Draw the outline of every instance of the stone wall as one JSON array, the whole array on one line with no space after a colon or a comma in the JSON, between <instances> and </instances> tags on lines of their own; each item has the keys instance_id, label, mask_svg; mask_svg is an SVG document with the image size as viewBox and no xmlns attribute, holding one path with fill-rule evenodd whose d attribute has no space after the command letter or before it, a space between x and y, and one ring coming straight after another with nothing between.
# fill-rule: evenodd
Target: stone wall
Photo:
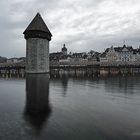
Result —
<instances>
[{"instance_id":1,"label":"stone wall","mask_svg":"<svg viewBox=\"0 0 140 140\"><path fill-rule=\"evenodd\" d=\"M26 58L27 58L26 63L26 72L29 73L45 73L49 72L49 41L45 39L35 38L29 38L28 40L27 38L27 43L26 50L27 48L26 53L27 51Z\"/></svg>"}]
</instances>

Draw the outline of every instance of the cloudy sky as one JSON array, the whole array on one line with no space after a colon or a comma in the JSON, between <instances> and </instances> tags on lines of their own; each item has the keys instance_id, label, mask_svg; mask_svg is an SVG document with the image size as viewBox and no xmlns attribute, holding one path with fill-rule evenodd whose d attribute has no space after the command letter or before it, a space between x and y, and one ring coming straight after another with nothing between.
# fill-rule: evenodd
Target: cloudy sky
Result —
<instances>
[{"instance_id":1,"label":"cloudy sky","mask_svg":"<svg viewBox=\"0 0 140 140\"><path fill-rule=\"evenodd\" d=\"M136 49L140 44L140 0L0 0L0 32L1 30L0 39L0 55L8 57L15 57L25 56L25 42L23 34L22 34L24 30L28 25L36 14L39 11L50 30L53 35L52 40L50 43L50 51L55 52L59 51L64 43L67 45L68 51L77 52L82 52L86 51L93 50L101 52L106 48L112 45L118 46L122 46L125 39L127 45L133 45Z\"/></svg>"}]
</instances>

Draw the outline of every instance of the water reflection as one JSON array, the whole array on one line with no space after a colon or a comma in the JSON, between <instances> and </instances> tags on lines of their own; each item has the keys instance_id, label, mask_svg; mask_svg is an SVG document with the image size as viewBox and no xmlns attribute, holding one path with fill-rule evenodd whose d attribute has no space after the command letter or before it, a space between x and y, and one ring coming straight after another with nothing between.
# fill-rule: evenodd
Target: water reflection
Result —
<instances>
[{"instance_id":1,"label":"water reflection","mask_svg":"<svg viewBox=\"0 0 140 140\"><path fill-rule=\"evenodd\" d=\"M26 105L24 104L25 94L24 88L25 88L24 80L13 80L1 79L0 82L0 109L1 113L0 118L0 140L8 140L11 138L14 140L20 139L21 140L58 140L56 139L65 140L111 140L133 140L140 139L140 77L109 77L96 79L94 78L70 78L68 79L63 77L50 80L50 86L48 80L48 76L42 75L29 75L27 77L26 86L27 94ZM53 111L50 118L49 107L49 101L53 106ZM25 106L25 111L22 120L21 117L21 112ZM62 94L64 90L66 94L65 98Z\"/></svg>"},{"instance_id":2,"label":"water reflection","mask_svg":"<svg viewBox=\"0 0 140 140\"><path fill-rule=\"evenodd\" d=\"M41 131L44 125L45 125L48 118L50 114L49 97L49 75L45 74L30 74L26 76L26 104L24 113L24 117L26 121L33 129L35 133L36 134L40 134Z\"/></svg>"},{"instance_id":3,"label":"water reflection","mask_svg":"<svg viewBox=\"0 0 140 140\"><path fill-rule=\"evenodd\" d=\"M62 85L63 89L62 94L65 96L67 94L68 82L68 75L62 75L61 80L62 78Z\"/></svg>"},{"instance_id":4,"label":"water reflection","mask_svg":"<svg viewBox=\"0 0 140 140\"><path fill-rule=\"evenodd\" d=\"M51 81L53 81L53 86L56 87L61 87L61 92L63 97L65 97L66 96L68 91L66 90L68 90L68 86L69 76L68 75L64 75L64 74L59 77L60 78L56 77L55 78L53 77L52 76Z\"/></svg>"},{"instance_id":5,"label":"water reflection","mask_svg":"<svg viewBox=\"0 0 140 140\"><path fill-rule=\"evenodd\" d=\"M104 82L105 88L107 92L114 93L116 93L123 94L121 93L126 94L134 94L134 93L136 89L135 87L139 87L139 77L111 77L104 80Z\"/></svg>"}]
</instances>

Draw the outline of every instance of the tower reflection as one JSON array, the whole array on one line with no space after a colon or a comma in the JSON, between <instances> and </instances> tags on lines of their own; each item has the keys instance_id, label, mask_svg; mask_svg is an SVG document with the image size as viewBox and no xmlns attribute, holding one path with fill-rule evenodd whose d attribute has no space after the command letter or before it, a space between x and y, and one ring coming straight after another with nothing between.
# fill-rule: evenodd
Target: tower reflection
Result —
<instances>
[{"instance_id":1,"label":"tower reflection","mask_svg":"<svg viewBox=\"0 0 140 140\"><path fill-rule=\"evenodd\" d=\"M26 121L33 129L36 134L40 134L41 131L44 125L48 119L48 118L50 114L49 97L49 75L47 74L28 74L26 77L26 102L24 114L24 117Z\"/></svg>"},{"instance_id":2,"label":"tower reflection","mask_svg":"<svg viewBox=\"0 0 140 140\"><path fill-rule=\"evenodd\" d=\"M68 83L68 76L66 75L62 75L61 80L62 78L62 84L63 90L62 93L64 97L67 93Z\"/></svg>"}]
</instances>

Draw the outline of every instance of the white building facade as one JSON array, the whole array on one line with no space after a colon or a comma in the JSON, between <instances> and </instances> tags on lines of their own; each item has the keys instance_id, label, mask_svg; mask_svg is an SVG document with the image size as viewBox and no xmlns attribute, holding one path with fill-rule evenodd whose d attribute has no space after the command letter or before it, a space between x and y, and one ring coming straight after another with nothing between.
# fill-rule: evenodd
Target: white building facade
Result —
<instances>
[{"instance_id":1,"label":"white building facade","mask_svg":"<svg viewBox=\"0 0 140 140\"><path fill-rule=\"evenodd\" d=\"M134 48L131 46L122 45L124 46L122 47L115 47L111 46L111 47L106 49L104 53L103 54L105 55L101 55L100 60L100 64L103 65L113 66L124 65L139 65L140 63L140 48L136 49L132 49Z\"/></svg>"}]
</instances>

